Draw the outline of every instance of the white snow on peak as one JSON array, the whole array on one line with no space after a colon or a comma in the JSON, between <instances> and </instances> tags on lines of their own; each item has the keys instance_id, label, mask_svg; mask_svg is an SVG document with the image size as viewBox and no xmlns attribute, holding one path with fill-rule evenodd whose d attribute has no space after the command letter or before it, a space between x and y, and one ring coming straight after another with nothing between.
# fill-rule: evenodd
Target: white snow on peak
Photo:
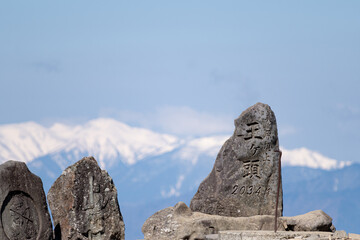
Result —
<instances>
[{"instance_id":1,"label":"white snow on peak","mask_svg":"<svg viewBox=\"0 0 360 240\"><path fill-rule=\"evenodd\" d=\"M158 155L172 150L178 146L181 142L176 137L169 135L156 133L146 129L131 127L113 119L99 118L88 122L82 125L71 126L59 123L56 123L49 128L45 127L33 122L14 124L0 125L0 163L12 159L26 162L30 162L36 158L50 154L57 154L63 151L69 153L72 151L76 154L86 153L95 156L103 167L105 166L105 160L110 164L120 158L125 164L133 164L137 161L149 156Z\"/></svg>"},{"instance_id":2,"label":"white snow on peak","mask_svg":"<svg viewBox=\"0 0 360 240\"><path fill-rule=\"evenodd\" d=\"M76 136L83 128L83 126L79 125L71 126L73 125L67 125L60 123L55 123L48 129L60 138L63 139L69 140L73 138L73 136Z\"/></svg>"},{"instance_id":3,"label":"white snow on peak","mask_svg":"<svg viewBox=\"0 0 360 240\"><path fill-rule=\"evenodd\" d=\"M197 162L199 157L203 154L207 156L211 157L215 159L221 147L224 143L229 137L228 135L223 135L221 136L215 136L199 138L193 139L187 142L180 150L175 156L182 160L186 161L190 161L194 166Z\"/></svg>"},{"instance_id":4,"label":"white snow on peak","mask_svg":"<svg viewBox=\"0 0 360 240\"><path fill-rule=\"evenodd\" d=\"M113 119L100 118L87 122L81 130L77 132L77 135L72 138L72 142L65 147L66 152L76 151L85 152L99 160L103 167L105 164L105 159L110 165L120 157L125 163L130 165L135 163L140 160L150 156L159 155L171 151L178 146L180 142L176 137L169 135L156 133L146 129L131 127Z\"/></svg>"},{"instance_id":5,"label":"white snow on peak","mask_svg":"<svg viewBox=\"0 0 360 240\"><path fill-rule=\"evenodd\" d=\"M28 162L32 161L35 158L45 155L58 149L66 142L62 139L57 134L42 126L36 123L32 122L24 122L26 123L0 125L0 163L9 160L14 160Z\"/></svg>"},{"instance_id":6,"label":"white snow on peak","mask_svg":"<svg viewBox=\"0 0 360 240\"><path fill-rule=\"evenodd\" d=\"M301 148L290 150L284 149L286 148L281 148L282 154L283 152L282 158L282 162L284 166L300 166L326 170L339 169L351 165L351 161L338 161L334 159L329 158L315 151L310 150L306 148Z\"/></svg>"},{"instance_id":7,"label":"white snow on peak","mask_svg":"<svg viewBox=\"0 0 360 240\"><path fill-rule=\"evenodd\" d=\"M68 163L66 158L70 158L81 159L85 154L94 156L100 163L102 167L109 167L117 161L121 161L129 165L134 164L139 161L148 157L157 156L178 149L172 157L177 158L192 165L196 164L200 156L207 156L214 160L221 147L230 136L212 136L183 140L171 135L158 133L142 128L132 127L113 119L107 118L99 118L89 121L82 125L68 125L60 123L56 123L48 128L34 122L0 125L0 163L10 160L15 160L29 162L35 159L46 155L51 154L57 163L64 168ZM281 147L283 154L282 161L284 166L301 166L328 170L342 168L352 163L344 161L339 161L327 157L315 151L310 150L306 148L301 148L290 150Z\"/></svg>"}]
</instances>

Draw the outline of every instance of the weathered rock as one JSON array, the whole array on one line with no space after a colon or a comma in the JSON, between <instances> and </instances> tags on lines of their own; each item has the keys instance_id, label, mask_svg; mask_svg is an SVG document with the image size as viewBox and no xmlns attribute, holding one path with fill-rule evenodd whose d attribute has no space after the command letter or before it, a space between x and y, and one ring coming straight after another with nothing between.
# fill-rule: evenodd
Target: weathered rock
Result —
<instances>
[{"instance_id":1,"label":"weathered rock","mask_svg":"<svg viewBox=\"0 0 360 240\"><path fill-rule=\"evenodd\" d=\"M117 198L117 191L111 178L105 170L101 170L96 161L93 157L86 157L66 169L62 174L55 182L49 191L48 195L48 199L55 227L55 239L70 240L124 240L124 224Z\"/></svg>"},{"instance_id":2,"label":"weathered rock","mask_svg":"<svg viewBox=\"0 0 360 240\"><path fill-rule=\"evenodd\" d=\"M330 231L334 232L335 228L332 223L332 218L325 213L321 210L316 210L305 214L292 217L283 217L281 218L283 222L286 229L286 230L297 231Z\"/></svg>"},{"instance_id":3,"label":"weathered rock","mask_svg":"<svg viewBox=\"0 0 360 240\"><path fill-rule=\"evenodd\" d=\"M200 240L205 239L205 235L216 234L220 231L231 230L274 230L274 215L260 215L248 217L228 217L215 215L211 215L198 212L193 212L183 202L179 202L174 207L170 207L159 211L147 219L142 228L145 240L163 240L174 239ZM318 210L307 214L293 217L280 217L278 220L278 231L290 230L288 226L290 226L298 231L327 231L331 232L335 229L332 224L332 219L322 211Z\"/></svg>"},{"instance_id":4,"label":"weathered rock","mask_svg":"<svg viewBox=\"0 0 360 240\"><path fill-rule=\"evenodd\" d=\"M235 121L235 130L232 136L225 143L222 147L218 155L213 168L208 177L201 183L197 192L191 201L190 208L194 211L217 215L235 217L261 215L271 215L275 214L275 210L277 191L279 177L279 159L280 155L275 115L269 106L261 103L257 103L243 112ZM282 216L282 187L280 178L279 195L278 216Z\"/></svg>"},{"instance_id":5,"label":"weathered rock","mask_svg":"<svg viewBox=\"0 0 360 240\"><path fill-rule=\"evenodd\" d=\"M274 231L221 231L218 235L217 240L254 240L254 239L259 240L287 240L285 239L294 240L346 240L350 240L341 233L335 232L336 233L328 232L319 232L321 231L313 232L307 232L279 231L275 233Z\"/></svg>"},{"instance_id":6,"label":"weathered rock","mask_svg":"<svg viewBox=\"0 0 360 240\"><path fill-rule=\"evenodd\" d=\"M8 161L0 165L0 204L1 208L0 231L0 239L3 240L48 240L52 239L52 226L42 182L40 178L29 171L29 170L24 162Z\"/></svg>"}]
</instances>

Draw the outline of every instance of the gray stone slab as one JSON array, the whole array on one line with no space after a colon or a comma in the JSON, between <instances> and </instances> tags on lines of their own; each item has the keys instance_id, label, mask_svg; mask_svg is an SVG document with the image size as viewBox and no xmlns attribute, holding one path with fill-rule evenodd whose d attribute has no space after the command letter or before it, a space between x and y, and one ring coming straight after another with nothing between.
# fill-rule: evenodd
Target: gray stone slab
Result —
<instances>
[{"instance_id":1,"label":"gray stone slab","mask_svg":"<svg viewBox=\"0 0 360 240\"><path fill-rule=\"evenodd\" d=\"M0 205L1 209L0 234L0 240L48 240L52 239L52 226L41 179L37 176L31 173L24 162L8 161L0 165Z\"/></svg>"},{"instance_id":2,"label":"gray stone slab","mask_svg":"<svg viewBox=\"0 0 360 240\"><path fill-rule=\"evenodd\" d=\"M349 233L348 235L350 239L356 240L360 240L360 234Z\"/></svg>"},{"instance_id":3,"label":"gray stone slab","mask_svg":"<svg viewBox=\"0 0 360 240\"><path fill-rule=\"evenodd\" d=\"M190 206L192 210L209 214L216 215L236 217L244 217L258 215L274 215L277 195L277 188L279 177L279 146L276 121L274 113L267 104L258 103L243 112L235 121L235 130L233 134L225 143L219 152L213 168L208 177L201 183L197 192L192 199ZM282 188L280 180L278 216L282 216Z\"/></svg>"},{"instance_id":4,"label":"gray stone slab","mask_svg":"<svg viewBox=\"0 0 360 240\"><path fill-rule=\"evenodd\" d=\"M211 235L206 235L205 238L205 240L218 240L219 239L219 235L217 234L209 234Z\"/></svg>"},{"instance_id":5,"label":"gray stone slab","mask_svg":"<svg viewBox=\"0 0 360 240\"><path fill-rule=\"evenodd\" d=\"M274 231L219 231L219 240L273 240L296 239L305 239L309 240L314 239L320 240L327 239L327 240L332 239L333 233L327 232L301 232L283 231L279 231L275 233Z\"/></svg>"},{"instance_id":6,"label":"gray stone slab","mask_svg":"<svg viewBox=\"0 0 360 240\"><path fill-rule=\"evenodd\" d=\"M274 230L274 216L270 215L262 215L247 217L230 217L206 214L198 212L193 212L183 202L179 202L175 206L164 209L157 212L148 218L142 226L142 230L145 240L156 240L183 239L193 240L198 239L203 239L207 236L213 236L210 234L217 234L221 231L230 230L239 230L237 231L248 230L256 231L263 230ZM320 209L306 214L292 217L280 217L277 222L279 231L283 230L310 231L333 231L332 219Z\"/></svg>"},{"instance_id":7,"label":"gray stone slab","mask_svg":"<svg viewBox=\"0 0 360 240\"><path fill-rule=\"evenodd\" d=\"M117 198L117 191L111 178L105 170L101 170L96 161L93 157L86 157L66 169L62 174L55 182L49 191L48 196L49 203L52 214L55 227L55 233L56 239L67 240L125 240L124 228L125 229Z\"/></svg>"}]
</instances>

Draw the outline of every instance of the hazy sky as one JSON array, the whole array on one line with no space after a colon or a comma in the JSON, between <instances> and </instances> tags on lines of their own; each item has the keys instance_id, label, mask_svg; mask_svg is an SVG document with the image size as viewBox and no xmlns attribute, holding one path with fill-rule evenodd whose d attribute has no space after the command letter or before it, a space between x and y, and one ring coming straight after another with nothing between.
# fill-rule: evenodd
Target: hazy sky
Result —
<instances>
[{"instance_id":1,"label":"hazy sky","mask_svg":"<svg viewBox=\"0 0 360 240\"><path fill-rule=\"evenodd\" d=\"M360 144L360 1L304 1L199 1L90 1L10 1L0 0L0 124L34 121L44 124L50 124L55 121L80 122L99 117L112 117L135 126L149 127L154 130L186 136L231 133L233 129L233 119L248 107L260 101L269 104L276 114L280 135L280 144L287 148L306 147L338 160L360 161L357 151Z\"/></svg>"}]
</instances>

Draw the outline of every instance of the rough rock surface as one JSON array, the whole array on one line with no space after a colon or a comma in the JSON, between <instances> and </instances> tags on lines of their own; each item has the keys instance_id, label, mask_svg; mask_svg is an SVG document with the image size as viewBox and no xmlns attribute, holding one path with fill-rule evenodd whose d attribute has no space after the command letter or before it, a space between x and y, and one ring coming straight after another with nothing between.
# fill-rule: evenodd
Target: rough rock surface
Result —
<instances>
[{"instance_id":1,"label":"rough rock surface","mask_svg":"<svg viewBox=\"0 0 360 240\"><path fill-rule=\"evenodd\" d=\"M190 208L195 211L216 215L238 217L244 217L258 215L275 215L275 209L278 183L279 177L279 158L280 156L276 121L274 113L267 104L258 103L243 112L235 121L235 130L233 134L225 143L219 152L213 168L211 172L200 185L198 190L191 201ZM278 216L282 216L282 187L280 178L280 184L278 212Z\"/></svg>"},{"instance_id":2,"label":"rough rock surface","mask_svg":"<svg viewBox=\"0 0 360 240\"><path fill-rule=\"evenodd\" d=\"M0 203L1 209L0 232L0 239L3 240L48 240L52 239L52 226L41 179L37 176L30 172L25 163L14 161L8 161L0 165Z\"/></svg>"},{"instance_id":3,"label":"rough rock surface","mask_svg":"<svg viewBox=\"0 0 360 240\"><path fill-rule=\"evenodd\" d=\"M274 230L274 215L260 215L248 217L228 217L215 215L211 215L198 212L192 212L190 208L183 202L179 202L174 207L170 207L159 211L147 219L142 228L145 240L167 240L172 239L177 240L181 239L186 240L201 240L205 239L205 235L216 234L220 231L231 230ZM292 217L280 217L278 220L278 231L284 231L294 229L298 231L334 231L335 229L332 223L332 219L320 209L303 215Z\"/></svg>"},{"instance_id":4,"label":"rough rock surface","mask_svg":"<svg viewBox=\"0 0 360 240\"><path fill-rule=\"evenodd\" d=\"M345 232L341 231L333 233L331 232L324 232L318 231L314 232L304 231L300 232L288 231L277 231L276 233L273 231L222 231L213 239L220 240L233 240L237 239L248 240L255 240L253 239L262 240L303 240L351 240L347 236Z\"/></svg>"},{"instance_id":5,"label":"rough rock surface","mask_svg":"<svg viewBox=\"0 0 360 240\"><path fill-rule=\"evenodd\" d=\"M124 240L124 224L117 198L117 191L111 178L105 170L101 170L96 161L93 157L86 157L66 169L62 174L55 182L49 191L48 195L48 199L55 227L55 239L70 240Z\"/></svg>"},{"instance_id":6,"label":"rough rock surface","mask_svg":"<svg viewBox=\"0 0 360 240\"><path fill-rule=\"evenodd\" d=\"M286 230L297 231L330 231L334 232L335 228L332 224L332 218L326 214L321 210L316 210L305 214L292 217L283 217L281 218L283 221L285 225Z\"/></svg>"}]
</instances>

